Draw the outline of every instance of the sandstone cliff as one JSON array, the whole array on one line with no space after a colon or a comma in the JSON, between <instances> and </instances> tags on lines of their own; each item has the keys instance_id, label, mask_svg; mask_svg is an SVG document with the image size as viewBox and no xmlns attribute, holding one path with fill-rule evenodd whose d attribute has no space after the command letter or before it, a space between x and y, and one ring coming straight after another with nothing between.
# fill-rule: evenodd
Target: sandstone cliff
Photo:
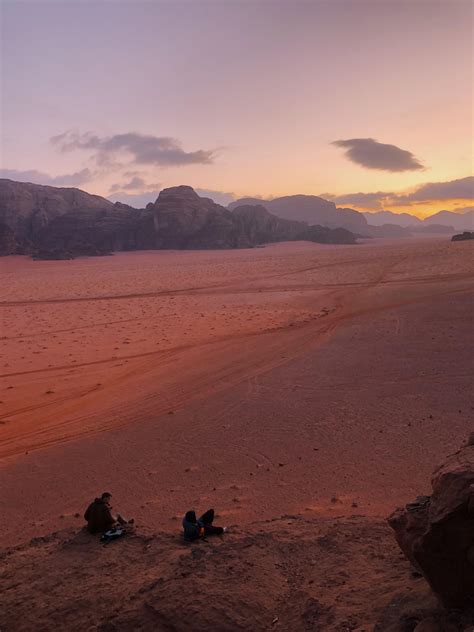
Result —
<instances>
[{"instance_id":1,"label":"sandstone cliff","mask_svg":"<svg viewBox=\"0 0 474 632\"><path fill-rule=\"evenodd\" d=\"M261 206L246 206L233 212L215 203L209 198L201 197L189 186L174 187L161 191L157 200L143 209L136 209L120 203L113 204L101 197L88 194L77 189L66 189L0 180L0 255L30 253L39 258L68 258L81 255L98 255L116 251L150 249L212 249L249 247L277 241L303 239L324 243L355 243L355 237L350 232L312 226L310 231L306 223L280 219Z\"/></svg>"}]
</instances>

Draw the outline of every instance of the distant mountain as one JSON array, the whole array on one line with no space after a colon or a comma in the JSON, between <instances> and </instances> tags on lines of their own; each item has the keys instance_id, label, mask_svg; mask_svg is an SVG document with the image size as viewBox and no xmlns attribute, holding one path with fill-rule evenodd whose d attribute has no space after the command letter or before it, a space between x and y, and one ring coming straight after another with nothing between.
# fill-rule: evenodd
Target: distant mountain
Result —
<instances>
[{"instance_id":1,"label":"distant mountain","mask_svg":"<svg viewBox=\"0 0 474 632\"><path fill-rule=\"evenodd\" d=\"M337 208L335 204L320 197L311 195L295 195L265 200L254 198L243 198L228 205L230 211L241 205L261 205L274 215L286 219L306 222L310 225L318 225L333 228L344 228L356 233L363 234L367 227L367 221L362 213L348 208Z\"/></svg>"},{"instance_id":2,"label":"distant mountain","mask_svg":"<svg viewBox=\"0 0 474 632\"><path fill-rule=\"evenodd\" d=\"M455 231L460 231L464 230L469 231L474 229L474 210L469 210L461 214L445 210L436 213L425 219L422 224L427 225L437 224L440 225L448 225L454 227Z\"/></svg>"},{"instance_id":3,"label":"distant mountain","mask_svg":"<svg viewBox=\"0 0 474 632\"><path fill-rule=\"evenodd\" d=\"M453 226L446 225L440 224L427 224L421 223L421 225L405 229L411 232L411 234L451 234L456 231Z\"/></svg>"},{"instance_id":4,"label":"distant mountain","mask_svg":"<svg viewBox=\"0 0 474 632\"><path fill-rule=\"evenodd\" d=\"M363 213L370 226L380 226L387 223L394 224L405 228L409 228L414 232L446 232L458 230L470 229L474 228L474 209L468 209L463 213L457 213L445 210L436 213L422 220L408 213L402 213L398 214L390 211L368 212Z\"/></svg>"},{"instance_id":5,"label":"distant mountain","mask_svg":"<svg viewBox=\"0 0 474 632\"><path fill-rule=\"evenodd\" d=\"M90 195L77 189L65 189L0 180L0 255L31 253L40 258L69 258L79 255L97 255L121 250L160 249L205 249L250 247L276 241L303 239L325 243L355 243L355 236L347 230L335 230L324 227L309 227L305 223L282 219L272 214L262 206L245 206L231 211L217 204L209 198L201 197L189 186L180 186L162 190L154 203L149 203L145 209L136 209L125 204L111 202L98 196Z\"/></svg>"},{"instance_id":6,"label":"distant mountain","mask_svg":"<svg viewBox=\"0 0 474 632\"><path fill-rule=\"evenodd\" d=\"M384 224L390 224L405 227L421 225L422 221L417 217L408 213L402 213L398 214L391 211L382 210L384 211L370 212L363 212L363 214L370 225L375 226L380 226Z\"/></svg>"}]
</instances>

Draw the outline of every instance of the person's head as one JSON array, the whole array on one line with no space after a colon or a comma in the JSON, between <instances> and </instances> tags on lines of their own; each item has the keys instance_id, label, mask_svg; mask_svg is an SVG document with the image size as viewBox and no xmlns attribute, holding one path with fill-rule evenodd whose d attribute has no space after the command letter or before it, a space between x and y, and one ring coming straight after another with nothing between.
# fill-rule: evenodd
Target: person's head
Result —
<instances>
[{"instance_id":1,"label":"person's head","mask_svg":"<svg viewBox=\"0 0 474 632\"><path fill-rule=\"evenodd\" d=\"M197 521L195 511L187 511L185 515L185 520L190 523L196 523Z\"/></svg>"},{"instance_id":2,"label":"person's head","mask_svg":"<svg viewBox=\"0 0 474 632\"><path fill-rule=\"evenodd\" d=\"M109 503L111 499L112 495L110 492L103 492L101 496L101 500L106 503Z\"/></svg>"}]
</instances>

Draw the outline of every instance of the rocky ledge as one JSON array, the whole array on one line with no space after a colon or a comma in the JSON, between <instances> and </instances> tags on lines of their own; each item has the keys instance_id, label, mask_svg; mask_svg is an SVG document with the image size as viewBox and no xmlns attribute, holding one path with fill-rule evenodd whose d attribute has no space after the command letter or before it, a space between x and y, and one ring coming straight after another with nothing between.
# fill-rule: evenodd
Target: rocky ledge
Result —
<instances>
[{"instance_id":1,"label":"rocky ledge","mask_svg":"<svg viewBox=\"0 0 474 632\"><path fill-rule=\"evenodd\" d=\"M394 529L397 542L404 553L415 569L424 576L441 603L448 608L468 609L474 607L474 432L466 444L457 452L446 459L445 463L435 470L432 479L432 495L419 497L404 508L396 510L388 519L390 526Z\"/></svg>"}]
</instances>

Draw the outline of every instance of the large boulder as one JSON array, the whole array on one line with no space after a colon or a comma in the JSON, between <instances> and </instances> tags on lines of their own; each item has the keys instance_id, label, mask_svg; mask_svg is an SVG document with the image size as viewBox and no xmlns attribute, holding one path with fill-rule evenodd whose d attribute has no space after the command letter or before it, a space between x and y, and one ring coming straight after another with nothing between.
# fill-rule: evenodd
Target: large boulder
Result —
<instances>
[{"instance_id":1,"label":"large boulder","mask_svg":"<svg viewBox=\"0 0 474 632\"><path fill-rule=\"evenodd\" d=\"M433 495L420 497L402 509L398 509L389 517L388 522L395 532L396 539L400 547L410 561L424 576L443 605L450 608L462 608L474 605L474 432L465 446L460 450L447 458L445 463L434 472L432 479Z\"/></svg>"}]
</instances>

